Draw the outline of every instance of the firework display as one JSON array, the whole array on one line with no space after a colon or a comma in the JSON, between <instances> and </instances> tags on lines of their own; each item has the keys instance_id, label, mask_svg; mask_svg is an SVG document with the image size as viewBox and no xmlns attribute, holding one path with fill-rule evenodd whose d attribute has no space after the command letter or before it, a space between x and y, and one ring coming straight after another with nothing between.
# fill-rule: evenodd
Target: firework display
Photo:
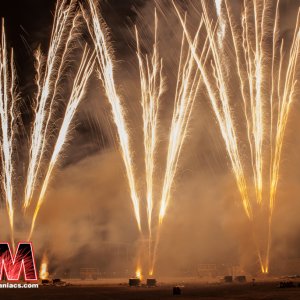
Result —
<instances>
[{"instance_id":1,"label":"firework display","mask_svg":"<svg viewBox=\"0 0 300 300\"><path fill-rule=\"evenodd\" d=\"M300 268L296 243L298 196L298 143L297 133L299 106L300 2L284 0L226 0L156 1L132 0L120 3L91 0L63 0L56 2L47 49L43 45L31 44L21 35L21 40L27 48L34 75L31 84L18 78L25 74L20 59L20 50L10 44L9 15L2 19L0 50L0 150L1 201L0 213L4 231L0 243L0 279L6 282L31 281L53 287L80 285L85 281L114 280L126 277L126 289L164 291L164 284L177 295L184 296L190 286L177 278L188 278L187 282L219 282L222 287L246 284L251 275L253 287L257 280L274 282L284 274L289 282L281 281L278 287L298 287ZM39 242L36 267L34 245ZM159 276L169 283L160 284ZM199 293L196 286L190 296ZM72 139L71 152L66 147Z\"/></svg>"},{"instance_id":2,"label":"firework display","mask_svg":"<svg viewBox=\"0 0 300 300\"><path fill-rule=\"evenodd\" d=\"M233 112L231 108L233 101L230 89L230 79L227 74L226 65L222 62L230 59L223 39L219 39L219 35L228 32L233 41L236 70L243 108L250 155L255 193L255 201L261 208L267 201L268 209L268 232L265 259L262 258L260 248L258 252L262 272L267 274L269 266L269 257L271 238L271 226L279 175L280 161L285 131L292 102L295 98L295 89L297 82L297 72L300 35L298 14L294 35L286 62L287 66L283 70L283 52L284 40L278 41L278 27L279 17L278 8L279 0L275 5L275 18L266 18L272 11L273 6L265 1L261 5L256 0L244 3L241 24L241 32L237 31L229 4L224 0L224 16L221 11L218 18L219 26L216 36L209 17L206 5L202 0L203 14L203 20L210 42L212 56L211 71L203 65L195 47L189 38L189 43L198 66L205 81L213 109L216 115L222 134L241 196L245 212L251 222L255 222L255 210L250 199L249 185L251 185L251 180L247 178L237 134L237 126L234 121ZM189 37L188 32L181 16L177 10L186 34ZM270 35L271 45L266 45L266 35ZM251 10L254 15L254 19L250 17ZM263 194L263 188L269 190ZM269 84L271 89L265 89ZM217 8L221 3L216 3Z\"/></svg>"},{"instance_id":3,"label":"firework display","mask_svg":"<svg viewBox=\"0 0 300 300\"><path fill-rule=\"evenodd\" d=\"M69 4L65 1L57 4L48 56L45 58L39 49L36 54L36 82L37 86L35 114L33 127L31 137L31 143L27 176L23 206L25 210L29 207L35 190L41 162L44 158L45 152L47 148L47 140L49 133L49 124L52 120L54 103L57 99L58 89L62 75L70 50L75 47L74 42L78 33L75 29L78 25L80 14L76 10L74 0ZM2 23L1 66L1 110L2 136L1 143L3 175L3 187L11 230L11 237L14 245L14 201L13 197L14 183L14 163L13 158L17 156L14 153L14 136L17 126L16 121L18 117L16 77L12 51L10 59L8 57L5 34L4 25ZM32 220L29 238L30 239L32 235L39 210L44 200L45 195L53 169L58 161L59 156L68 136L70 124L84 93L86 84L93 70L94 57L89 50L85 48L82 55L82 59L73 83L72 89L66 109L62 124L57 137L45 176L42 183Z\"/></svg>"}]
</instances>

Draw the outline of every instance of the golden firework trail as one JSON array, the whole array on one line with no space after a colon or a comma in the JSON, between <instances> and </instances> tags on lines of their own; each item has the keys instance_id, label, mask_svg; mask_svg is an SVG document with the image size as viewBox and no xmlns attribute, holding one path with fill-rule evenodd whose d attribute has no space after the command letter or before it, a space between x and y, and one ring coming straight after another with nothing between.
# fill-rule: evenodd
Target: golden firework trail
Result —
<instances>
[{"instance_id":1,"label":"golden firework trail","mask_svg":"<svg viewBox=\"0 0 300 300\"><path fill-rule=\"evenodd\" d=\"M172 187L174 183L174 179L178 168L178 164L182 149L184 143L188 132L188 126L194 104L201 82L201 73L199 72L191 51L188 45L183 31L182 39L176 87L174 104L174 108L170 130L166 166L162 187L162 191L160 200L158 225L157 232L149 274L152 275L154 271L154 267L160 238L161 226L165 217L168 205L170 200ZM206 38L203 47L203 51L200 59L204 66L209 53L208 38ZM202 21L199 26L193 42L192 42L194 46L198 44L201 30L203 26Z\"/></svg>"},{"instance_id":2,"label":"golden firework trail","mask_svg":"<svg viewBox=\"0 0 300 300\"><path fill-rule=\"evenodd\" d=\"M141 103L143 111L143 127L144 139L145 161L146 186L147 190L146 192L147 210L148 228L150 237L149 240L151 242L153 199L153 177L155 165L155 152L157 144L157 136L158 114L160 98L164 91L164 84L162 72L163 66L162 60L159 58L157 46L157 31L158 23L156 10L155 12L155 36L153 48L153 53L151 59L147 56L144 60L141 52L137 28L135 28L137 45L137 55L139 63L140 78L141 84Z\"/></svg>"},{"instance_id":3,"label":"golden firework trail","mask_svg":"<svg viewBox=\"0 0 300 300\"><path fill-rule=\"evenodd\" d=\"M219 19L219 28L217 33L218 35L218 42L220 45L223 41L225 34L226 26L224 18L222 12L222 8L223 0L215 0L215 6L217 15Z\"/></svg>"},{"instance_id":4,"label":"golden firework trail","mask_svg":"<svg viewBox=\"0 0 300 300\"><path fill-rule=\"evenodd\" d=\"M37 73L36 80L38 89L36 97L35 118L31 138L31 144L25 189L25 197L23 205L25 209L30 205L35 187L39 169L41 162L44 157L45 149L49 135L47 129L51 118L55 100L58 94L59 84L65 69L69 53L74 47L75 42L78 36L78 31L80 14L76 9L76 0L69 1L58 1L57 4L48 55L47 59L45 60L39 49L36 54L36 69ZM13 240L14 215L13 196L13 184L14 167L13 163L14 153L13 140L14 140L17 98L15 84L16 79L13 63L13 53L12 51L10 64L7 55L4 25L2 27L0 57L0 89L1 145L2 175L3 189L5 196L11 230L12 242ZM85 49L83 55L82 61L74 83L70 98L49 165L42 186L35 211L34 212L30 234L31 237L39 210L44 200L45 195L53 169L58 161L60 153L67 138L71 121L83 94L86 83L93 69L94 63L94 55Z\"/></svg>"},{"instance_id":5,"label":"golden firework trail","mask_svg":"<svg viewBox=\"0 0 300 300\"><path fill-rule=\"evenodd\" d=\"M274 95L276 93L278 101L278 108L277 119L275 123L275 129L274 148L271 149L271 154L272 160L271 159L270 191L270 200L269 231L267 251L267 255L265 265L265 272L268 273L271 242L271 229L272 219L279 177L279 173L282 149L283 145L285 131L291 106L294 99L297 81L298 63L298 58L300 47L300 11L299 9L293 38L289 54L286 72L284 75L282 71L283 57L283 39L281 45L279 63L280 67L278 72L277 81L275 81L274 69L275 49L273 47L272 66L272 90L270 99L271 107L273 107ZM274 93L274 88L277 84L278 90ZM277 3L276 18L278 15L278 5ZM274 39L276 39L276 32L274 32ZM283 83L283 89L281 87Z\"/></svg>"},{"instance_id":6,"label":"golden firework trail","mask_svg":"<svg viewBox=\"0 0 300 300\"><path fill-rule=\"evenodd\" d=\"M4 24L2 19L1 45L0 52L0 105L1 131L0 148L1 152L2 174L1 178L3 185L4 196L8 213L12 239L13 242L14 218L13 191L13 177L14 173L13 162L13 146L15 122L15 103L17 99L15 84L15 71L13 61L13 50L11 54L10 62L8 58Z\"/></svg>"},{"instance_id":7,"label":"golden firework trail","mask_svg":"<svg viewBox=\"0 0 300 300\"><path fill-rule=\"evenodd\" d=\"M270 21L273 10L272 2L255 0L244 2L240 32L234 23L234 19L227 1L225 1L226 12L221 19L218 13L218 23L226 21L226 28L232 38L238 79L240 88L252 165L255 194L255 203L250 202L247 183L245 177L245 166L242 162L240 154L240 146L237 142L236 128L234 122L232 106L234 104L230 90L230 80L225 66L229 63L225 44L217 41L209 21L208 11L204 0L201 0L203 11L203 16L212 54L211 68L214 76L209 76L209 69L204 67L199 58L197 48L193 46L189 34L180 14L178 13L180 19L196 62L203 77L216 116L221 130L232 165L235 176L242 198L245 211L250 220L253 221L253 207L256 202L261 208L263 204L268 206L268 232L266 256L264 261L258 249L262 272L267 274L269 267L269 257L271 238L271 226L279 174L280 161L285 130L291 105L293 101L297 79L297 72L300 36L299 29L299 13L296 22L295 31L289 53L287 57L283 58L283 40L279 41L279 30L278 26L279 20L279 0L276 4L274 18ZM266 173L270 174L269 183L268 201L264 201L263 186L268 186L268 182L262 182ZM266 40L271 38L272 42L271 50L266 44ZM270 152L269 167L268 162L266 152ZM270 93L266 87L271 85ZM286 68L282 65L286 62ZM266 167L269 171L265 172ZM268 140L270 144L268 149Z\"/></svg>"},{"instance_id":8,"label":"golden firework trail","mask_svg":"<svg viewBox=\"0 0 300 300\"><path fill-rule=\"evenodd\" d=\"M159 226L155 246L156 250L158 244L160 228L163 221L170 198L172 186L178 165L179 159L184 141L187 135L188 126L193 106L200 84L200 73L183 34L175 97L174 108L169 137L167 160L165 174L162 186L162 193L159 208ZM157 47L157 34L158 24L156 12L155 13L155 33L153 49L151 59L147 56L144 58L141 52L137 28L136 31L137 53L139 65L142 98L141 96L141 101L143 112L143 123L145 158L147 215L149 232L151 235L151 230L153 203L153 175L155 167L155 152L157 141L158 111L160 98L163 92L163 86L164 82L162 72L162 61L159 57ZM104 23L97 12L97 8L92 0L88 1L91 14L91 22L86 14L85 16L95 46L100 68L100 77L111 105L114 119L118 132L121 150L127 173L135 214L140 231L141 229L140 223L139 200L136 191L132 163L132 156L129 145L129 135L127 129L120 99L116 91L114 78L112 54L107 42L107 37ZM208 39L206 39L201 64L207 58L208 48ZM200 25L193 43L198 44L198 39L202 25ZM154 253L149 274L153 273L154 257Z\"/></svg>"},{"instance_id":9,"label":"golden firework trail","mask_svg":"<svg viewBox=\"0 0 300 300\"><path fill-rule=\"evenodd\" d=\"M85 88L88 80L90 76L94 69L95 55L85 48L82 57L81 62L74 81L70 97L60 129L54 148L41 190L32 220L32 223L30 232L29 239L31 238L39 211L45 199L45 195L50 181L53 170L57 163L61 152L67 140L70 129L70 125L76 111L85 92Z\"/></svg>"},{"instance_id":10,"label":"golden firework trail","mask_svg":"<svg viewBox=\"0 0 300 300\"><path fill-rule=\"evenodd\" d=\"M222 136L225 142L226 148L230 158L236 179L237 185L242 196L242 203L248 217L252 219L252 213L250 205L245 176L243 171L241 159L240 154L238 150L237 143L237 138L234 126L232 120L231 112L229 104L229 100L226 93L222 93L220 98L216 95L214 87L211 81L210 76L211 72L207 69L201 60L197 52L197 47L193 42L190 36L184 21L174 2L173 3L181 23L193 57L195 60L202 77L202 79L207 89L210 100L217 119L219 124ZM211 45L210 46L211 50L217 51Z\"/></svg>"},{"instance_id":11,"label":"golden firework trail","mask_svg":"<svg viewBox=\"0 0 300 300\"><path fill-rule=\"evenodd\" d=\"M223 0L215 0L215 5L218 18L220 15L221 17L222 4Z\"/></svg>"},{"instance_id":12,"label":"golden firework trail","mask_svg":"<svg viewBox=\"0 0 300 300\"><path fill-rule=\"evenodd\" d=\"M132 160L132 151L130 147L129 134L128 127L125 120L125 115L121 99L116 90L116 83L114 77L114 70L112 50L110 48L108 41L106 26L102 18L98 12L97 6L93 0L88 0L90 16L83 10L84 16L86 20L90 34L93 40L97 57L99 68L99 74L112 109L113 119L117 127L118 137L121 152L125 167L130 190L132 203L133 205L135 216L139 230L141 231L140 208L139 209L140 201L137 192Z\"/></svg>"},{"instance_id":13,"label":"golden firework trail","mask_svg":"<svg viewBox=\"0 0 300 300\"><path fill-rule=\"evenodd\" d=\"M76 0L72 0L68 5L66 0L57 2L48 55L45 63L44 57L39 49L36 54L36 70L37 72L36 81L38 89L36 96L35 118L31 136L31 144L29 156L29 161L26 184L25 188L24 209L28 208L31 202L35 188L39 169L44 153L45 147L47 143L47 129L52 113L54 100L57 95L57 90L58 84L62 76L63 68L64 68L68 53L76 36L75 31L78 25L79 13L74 18Z\"/></svg>"},{"instance_id":14,"label":"golden firework trail","mask_svg":"<svg viewBox=\"0 0 300 300\"><path fill-rule=\"evenodd\" d=\"M162 192L159 215L159 224L162 224L166 211L170 197L170 193L176 172L182 147L186 137L188 124L190 119L191 113L200 83L200 74L197 69L196 65L190 51L185 55L184 51L186 42L184 36L183 36L181 48L180 60L177 79L175 99L174 108L170 131L167 157L166 168L162 188ZM194 45L198 43L198 35L202 26L202 22L199 28L198 33L194 41Z\"/></svg>"}]
</instances>

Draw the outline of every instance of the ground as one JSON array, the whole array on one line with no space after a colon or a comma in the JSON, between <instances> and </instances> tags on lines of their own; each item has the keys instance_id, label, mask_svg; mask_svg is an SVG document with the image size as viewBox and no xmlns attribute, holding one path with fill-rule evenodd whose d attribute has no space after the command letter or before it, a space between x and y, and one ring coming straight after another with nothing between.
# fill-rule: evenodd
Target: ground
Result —
<instances>
[{"instance_id":1,"label":"ground","mask_svg":"<svg viewBox=\"0 0 300 300\"><path fill-rule=\"evenodd\" d=\"M66 287L40 286L39 289L0 289L0 299L11 300L19 299L26 300L38 299L41 300L58 300L62 299L67 300L84 299L93 300L91 299L108 300L146 300L175 299L190 300L188 299L213 300L225 299L232 300L283 300L300 299L300 287L288 288L278 288L279 280L275 280L266 282L257 282L253 287L252 282L244 283L207 283L191 281L192 282L177 282L182 287L182 294L177 296L173 296L173 286L177 283L175 282L160 283L157 287L150 288L144 287L128 287L124 281L117 283L111 283L98 281L96 282L79 282L73 281L71 285Z\"/></svg>"}]
</instances>

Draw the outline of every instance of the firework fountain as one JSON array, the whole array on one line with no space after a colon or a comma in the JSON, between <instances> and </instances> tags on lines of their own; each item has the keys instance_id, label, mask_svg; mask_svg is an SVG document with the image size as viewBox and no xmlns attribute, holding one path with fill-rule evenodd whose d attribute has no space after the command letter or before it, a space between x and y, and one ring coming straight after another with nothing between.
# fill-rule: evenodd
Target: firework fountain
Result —
<instances>
[{"instance_id":1,"label":"firework fountain","mask_svg":"<svg viewBox=\"0 0 300 300\"><path fill-rule=\"evenodd\" d=\"M87 11L83 10L85 19L86 19L89 31L94 43L98 62L99 70L100 68L99 74L112 109L113 118L117 128L120 147L126 170L135 216L139 230L141 231L141 224L139 207L140 203L136 187L136 181L133 168L132 159L132 152L130 146L128 128L125 120L124 111L120 96L117 94L116 85L114 77L114 65L112 52L107 40L108 38L106 27L104 22L98 13L97 6L92 0L88 0L90 16ZM90 17L92 21L90 23Z\"/></svg>"},{"instance_id":2,"label":"firework fountain","mask_svg":"<svg viewBox=\"0 0 300 300\"><path fill-rule=\"evenodd\" d=\"M155 200L153 193L153 176L155 169L155 155L157 143L159 111L160 99L164 90L165 79L163 73L163 62L159 56L157 39L158 19L155 11L154 43L151 56L143 56L141 51L137 27L135 31L141 86L141 103L143 115L143 123L145 162L146 199L149 249L149 275L152 275L156 258L161 228L170 199L171 192L181 152L188 130L188 126L194 102L201 83L201 74L198 69L184 34L183 34L180 54L173 115L169 135L165 174L162 184L157 222L153 222L152 214ZM96 50L100 72L100 78L103 84L112 109L113 118L117 128L119 144L125 166L131 194L132 201L136 219L142 240L146 233L142 231L140 212L140 202L136 188L137 184L133 171L132 153L130 146L131 137L128 128L121 99L117 92L116 84L114 77L113 55L109 44L106 26L93 1L88 0L89 7L88 11L83 8L84 13ZM209 50L207 37L203 46L204 50L201 56L201 63L205 64ZM203 23L201 23L193 43L197 45ZM152 246L152 229L155 228L154 246ZM141 274L140 257L138 261L137 273Z\"/></svg>"},{"instance_id":3,"label":"firework fountain","mask_svg":"<svg viewBox=\"0 0 300 300\"><path fill-rule=\"evenodd\" d=\"M193 107L201 82L201 75L198 71L191 52L186 42L185 36L183 34L182 38L180 56L177 79L175 97L174 108L169 135L166 166L162 187L162 191L160 199L159 212L159 216L156 239L154 245L152 264L150 270L151 275L154 271L155 262L157 255L157 251L160 238L161 227L166 214L166 212L170 199L172 188L178 165L179 160L184 142L188 132L188 127ZM203 45L203 51L200 58L202 63L205 65L209 51L208 46L208 39L206 39ZM195 45L199 42L199 38L203 23L201 22L193 42Z\"/></svg>"},{"instance_id":4,"label":"firework fountain","mask_svg":"<svg viewBox=\"0 0 300 300\"><path fill-rule=\"evenodd\" d=\"M31 141L26 181L24 191L23 211L28 215L27 209L34 204L35 206L31 221L30 233L28 239L31 239L39 211L44 200L51 176L70 133L71 122L84 94L87 82L94 68L95 55L85 47L83 51L79 67L75 75L62 120L48 163L46 154L51 150L49 141L53 129L51 125L55 118L55 111L60 94L59 90L65 74L69 60L78 48L81 24L81 14L76 7L76 1L58 1L55 14L53 28L47 58L42 53L40 49L36 53L36 78L37 90L34 111L34 120L31 135ZM14 200L15 170L16 142L14 138L18 128L16 120L21 116L18 105L18 96L16 92L16 77L13 62L13 51L9 61L5 38L4 25L2 25L1 43L0 82L0 104L1 126L1 138L0 142L1 148L2 172L3 192L8 212L12 241L14 241L14 212L17 206ZM40 193L36 202L32 201L36 192ZM46 166L45 176L42 169L41 165Z\"/></svg>"},{"instance_id":5,"label":"firework fountain","mask_svg":"<svg viewBox=\"0 0 300 300\"><path fill-rule=\"evenodd\" d=\"M158 23L156 10L155 12L155 33L152 57L149 59L148 55L144 58L141 52L138 31L137 27L135 27L135 33L137 45L137 54L139 65L141 88L141 103L143 114L143 127L144 141L145 163L146 191L146 198L148 226L148 230L149 234L148 239L148 243L149 265L151 260L152 234L152 224L153 202L153 177L155 169L155 158L157 143L157 134L159 105L161 100L161 97L164 91L164 84L162 70L163 72L163 64L162 59L159 59L157 39L157 29ZM137 275L141 267L141 257L138 260ZM153 275L150 270L150 275Z\"/></svg>"},{"instance_id":6,"label":"firework fountain","mask_svg":"<svg viewBox=\"0 0 300 300\"><path fill-rule=\"evenodd\" d=\"M99 76L111 107L113 120L116 126L120 152L124 163L135 217L141 240L148 239L149 258L148 269L149 275L153 275L162 227L170 201L181 154L188 132L189 123L200 86L204 84L221 132L240 194L244 211L250 222L262 272L268 273L271 242L271 229L285 130L296 89L300 40L300 18L298 14L294 33L288 54L284 55L287 42L280 38L279 23L279 1L263 0L243 1L241 23L237 21L227 0L215 0L215 12L211 18L210 6L204 0L200 0L203 12L196 34L192 38L185 19L173 1L174 7L183 28L174 101L174 107L167 142L165 170L161 182L159 196L154 191L154 175L156 168L161 100L169 79L164 75L163 60L160 56L158 43L158 18L155 10L154 42L149 55L144 55L141 49L138 28L135 28L136 52L140 78L145 175L145 195L141 197L138 187L140 183L136 178L131 144L133 139L126 120L125 105L117 87L113 54L106 25L93 0L89 0L78 11L77 0L57 2L48 54L44 56L41 50L36 51L36 79L37 91L35 96L34 117L30 138L29 160L24 187L23 213L29 215L29 208L33 208L29 237L32 236L40 209L45 200L47 190L52 176L70 132L72 120L84 95L86 85L97 61ZM2 189L8 214L12 241L14 241L15 183L15 136L18 129L17 121L20 116L13 52L8 54L3 23L1 37L0 60L0 107L1 129L0 146L2 174ZM83 15L95 48L94 52L84 48L77 73L74 77L62 121L53 143L53 120L56 116L60 88L71 54L77 47ZM257 241L257 218L264 212L267 236L262 244ZM145 199L147 222L141 220L142 199ZM243 114L239 114L236 105L239 99ZM138 267L138 277L142 276L140 257ZM232 93L235 83L238 87L239 95ZM229 71L228 67L234 60L235 66ZM244 138L249 149L244 151ZM158 212L153 212L157 206Z\"/></svg>"},{"instance_id":7,"label":"firework fountain","mask_svg":"<svg viewBox=\"0 0 300 300\"><path fill-rule=\"evenodd\" d=\"M193 43L183 18L173 2L182 25L193 56L203 77L212 107L218 121L241 196L244 210L253 227L253 233L262 272L268 274L271 239L271 227L279 175L280 161L286 127L291 106L294 99L297 80L298 63L300 36L299 25L299 12L297 19L293 37L288 55L284 56L285 39L280 39L279 24L279 1L244 1L242 12L241 24L236 24L235 19L228 1L216 1L218 30L216 35L213 29L209 14L208 4L202 0L203 18L212 55L210 65L206 68L201 61L198 48ZM231 91L231 78L227 68L232 58L229 53L233 50L234 54L236 81L239 87L243 110L244 120L249 148L252 174L248 176L246 163L243 159L245 155L237 133L240 129L237 124L237 117L233 108L236 96ZM255 228L258 216L262 211L266 211L265 218L267 225L267 236L263 245L259 245ZM227 38L233 43L233 48L228 49ZM252 185L255 192L251 193ZM253 186L251 182L251 176L253 180Z\"/></svg>"},{"instance_id":8,"label":"firework fountain","mask_svg":"<svg viewBox=\"0 0 300 300\"><path fill-rule=\"evenodd\" d=\"M0 53L0 109L2 138L0 143L1 147L2 173L2 177L4 196L8 213L11 232L11 239L14 240L14 219L13 196L13 142L15 125L15 106L17 98L15 86L15 72L13 62L13 50L11 53L11 59L9 64L8 59L4 25L4 19L2 22L1 46Z\"/></svg>"},{"instance_id":9,"label":"firework fountain","mask_svg":"<svg viewBox=\"0 0 300 300\"><path fill-rule=\"evenodd\" d=\"M152 229L153 194L153 177L155 165L155 152L157 145L158 114L161 95L164 91L162 70L163 66L162 60L159 60L157 45L157 27L158 23L156 11L155 12L155 37L153 49L153 54L150 60L147 55L145 61L144 60L141 51L137 27L135 27L135 31L137 44L137 54L139 65L141 85L141 103L143 111L143 126L144 140L145 162L146 184L146 190L147 212L149 236L149 241L151 241Z\"/></svg>"}]
</instances>

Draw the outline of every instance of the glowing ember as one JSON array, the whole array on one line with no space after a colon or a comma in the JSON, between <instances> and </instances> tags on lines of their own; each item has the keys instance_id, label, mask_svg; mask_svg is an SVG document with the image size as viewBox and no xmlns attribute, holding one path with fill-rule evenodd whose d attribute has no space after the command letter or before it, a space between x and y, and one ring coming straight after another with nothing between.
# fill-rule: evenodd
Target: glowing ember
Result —
<instances>
[{"instance_id":1,"label":"glowing ember","mask_svg":"<svg viewBox=\"0 0 300 300\"><path fill-rule=\"evenodd\" d=\"M39 278L42 280L48 279L49 278L48 265L48 259L46 255L44 253L42 260L39 273Z\"/></svg>"},{"instance_id":2,"label":"glowing ember","mask_svg":"<svg viewBox=\"0 0 300 300\"><path fill-rule=\"evenodd\" d=\"M136 271L136 278L140 279L141 281L142 279L142 275L141 270L139 267Z\"/></svg>"}]
</instances>

